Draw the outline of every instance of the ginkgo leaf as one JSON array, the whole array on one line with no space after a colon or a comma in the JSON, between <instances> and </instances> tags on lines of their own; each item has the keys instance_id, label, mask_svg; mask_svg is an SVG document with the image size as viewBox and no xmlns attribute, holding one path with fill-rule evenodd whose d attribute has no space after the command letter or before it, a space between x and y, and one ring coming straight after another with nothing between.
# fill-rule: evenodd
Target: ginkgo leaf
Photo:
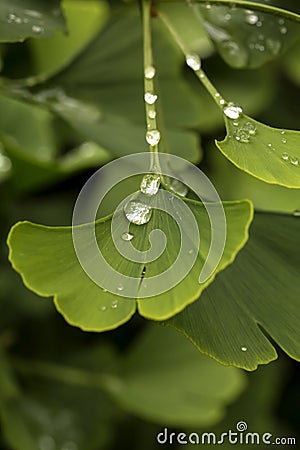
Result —
<instances>
[{"instance_id":1,"label":"ginkgo leaf","mask_svg":"<svg viewBox=\"0 0 300 450\"><path fill-rule=\"evenodd\" d=\"M65 30L65 25L62 11L60 8L61 0L44 1L30 0L19 1L21 0L2 0L0 7L0 20L1 24L0 31L0 41L5 42L9 42L22 41L26 38L31 37L38 37L36 38L46 37L53 34L57 30Z\"/></svg>"},{"instance_id":2,"label":"ginkgo leaf","mask_svg":"<svg viewBox=\"0 0 300 450\"><path fill-rule=\"evenodd\" d=\"M231 119L225 116L225 120L227 132L226 138L220 142L216 141L216 145L227 158L240 169L259 179L268 183L281 185L290 188L300 188L300 131L279 129L270 127L242 114L238 119Z\"/></svg>"},{"instance_id":3,"label":"ginkgo leaf","mask_svg":"<svg viewBox=\"0 0 300 450\"><path fill-rule=\"evenodd\" d=\"M299 218L289 215L257 213L252 226L248 243L238 256L234 264L218 275L215 281L202 295L198 301L167 322L181 331L203 352L228 365L234 365L249 370L254 370L258 364L265 364L277 358L276 352L266 335L270 336L285 352L295 359L300 360L300 330L299 295L300 286L298 270L299 264L299 249L300 223Z\"/></svg>"},{"instance_id":4,"label":"ginkgo leaf","mask_svg":"<svg viewBox=\"0 0 300 450\"><path fill-rule=\"evenodd\" d=\"M103 290L86 275L77 258L73 244L71 227L49 227L22 222L14 226L9 235L10 259L14 267L22 276L27 287L40 295L55 297L55 305L69 323L86 330L103 331L117 327L129 319L136 311L136 299L123 297ZM199 285L198 278L210 248L211 232L207 211L202 204L191 201L188 203L199 227L201 235L199 254L185 255L181 263L184 268L189 258L195 257L196 262L190 273L178 284L177 273L173 271L174 285L169 291L153 297L138 300L139 313L148 318L158 320L167 319L196 299L207 285L212 282L216 273L230 264L247 239L249 225L252 219L252 205L247 201L223 203L227 224L227 234L224 252L221 260L211 276L203 283ZM176 222L164 211L153 210L151 221L142 226L130 224L130 233L135 237L132 241L135 248L141 251L147 250L149 246L148 238L152 230L162 229L167 239L167 247L157 259L146 264L134 262L120 255L112 240L110 218L99 219L96 223L97 242L105 259L111 267L121 274L143 280L136 288L135 297L147 294L147 280L155 275L164 271L175 262L180 245L180 234ZM89 224L81 227L82 235L81 240L87 252L93 247ZM97 274L96 256L89 258L89 265ZM103 279L112 277L111 272L104 271L101 275ZM120 243L121 237L124 230L121 224L118 229ZM185 229L183 220L184 233L188 236L191 230Z\"/></svg>"}]
</instances>

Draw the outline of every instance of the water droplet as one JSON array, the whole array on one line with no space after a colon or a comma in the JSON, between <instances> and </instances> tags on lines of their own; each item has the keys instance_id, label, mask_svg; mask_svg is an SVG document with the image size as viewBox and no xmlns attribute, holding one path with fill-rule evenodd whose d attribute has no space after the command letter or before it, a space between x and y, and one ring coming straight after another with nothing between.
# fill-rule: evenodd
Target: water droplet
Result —
<instances>
[{"instance_id":1,"label":"water droplet","mask_svg":"<svg viewBox=\"0 0 300 450\"><path fill-rule=\"evenodd\" d=\"M287 139L286 138L282 138L281 142L284 144L288 143L287 142Z\"/></svg>"},{"instance_id":2,"label":"water droplet","mask_svg":"<svg viewBox=\"0 0 300 450\"><path fill-rule=\"evenodd\" d=\"M293 213L294 216L296 217L300 217L300 210L295 210Z\"/></svg>"},{"instance_id":3,"label":"water droplet","mask_svg":"<svg viewBox=\"0 0 300 450\"><path fill-rule=\"evenodd\" d=\"M124 286L121 284L120 284L117 286L117 290L121 292L122 290L123 292Z\"/></svg>"},{"instance_id":4,"label":"water droplet","mask_svg":"<svg viewBox=\"0 0 300 450\"><path fill-rule=\"evenodd\" d=\"M227 117L231 119L238 119L242 113L242 108L239 106L231 102L229 102L223 109L223 111L226 116Z\"/></svg>"},{"instance_id":5,"label":"water droplet","mask_svg":"<svg viewBox=\"0 0 300 450\"><path fill-rule=\"evenodd\" d=\"M280 28L280 33L284 35L285 34L286 34L288 30L287 31L287 27L283 26L281 27Z\"/></svg>"},{"instance_id":6,"label":"water droplet","mask_svg":"<svg viewBox=\"0 0 300 450\"><path fill-rule=\"evenodd\" d=\"M38 445L40 450L55 450L56 448L56 446L55 441L53 437L49 435L44 435L40 437L38 441Z\"/></svg>"},{"instance_id":7,"label":"water droplet","mask_svg":"<svg viewBox=\"0 0 300 450\"><path fill-rule=\"evenodd\" d=\"M267 145L268 147L272 147L272 143L268 143Z\"/></svg>"},{"instance_id":8,"label":"water droplet","mask_svg":"<svg viewBox=\"0 0 300 450\"><path fill-rule=\"evenodd\" d=\"M251 25L255 25L258 21L259 17L255 14L251 12L252 13L248 13L245 20L246 20L247 23Z\"/></svg>"},{"instance_id":9,"label":"water droplet","mask_svg":"<svg viewBox=\"0 0 300 450\"><path fill-rule=\"evenodd\" d=\"M32 32L36 34L40 34L44 32L44 28L42 26L38 25L33 25L32 28Z\"/></svg>"},{"instance_id":10,"label":"water droplet","mask_svg":"<svg viewBox=\"0 0 300 450\"><path fill-rule=\"evenodd\" d=\"M133 238L135 236L127 232L126 232L124 233L123 233L121 237L123 239L121 240L127 241L131 241Z\"/></svg>"},{"instance_id":11,"label":"water droplet","mask_svg":"<svg viewBox=\"0 0 300 450\"><path fill-rule=\"evenodd\" d=\"M146 133L146 140L149 145L154 146L158 144L160 140L160 132L157 130L151 130Z\"/></svg>"},{"instance_id":12,"label":"water droplet","mask_svg":"<svg viewBox=\"0 0 300 450\"><path fill-rule=\"evenodd\" d=\"M142 225L147 223L150 221L152 213L151 207L142 203L134 201L130 201L130 202L126 204L124 208L124 212L127 218L130 222L135 224L138 225Z\"/></svg>"},{"instance_id":13,"label":"water droplet","mask_svg":"<svg viewBox=\"0 0 300 450\"><path fill-rule=\"evenodd\" d=\"M144 75L146 79L153 79L156 73L156 70L154 66L149 66L145 68Z\"/></svg>"},{"instance_id":14,"label":"water droplet","mask_svg":"<svg viewBox=\"0 0 300 450\"><path fill-rule=\"evenodd\" d=\"M256 125L252 122L249 121L245 123L244 128L245 129L249 132L250 135L255 135L256 133Z\"/></svg>"},{"instance_id":15,"label":"water droplet","mask_svg":"<svg viewBox=\"0 0 300 450\"><path fill-rule=\"evenodd\" d=\"M111 308L114 309L116 309L118 306L118 300L113 300L111 304ZM119 287L118 290L120 290Z\"/></svg>"},{"instance_id":16,"label":"water droplet","mask_svg":"<svg viewBox=\"0 0 300 450\"><path fill-rule=\"evenodd\" d=\"M141 192L147 195L151 196L157 194L158 191L160 186L160 176L155 174L148 174L143 177L140 187Z\"/></svg>"},{"instance_id":17,"label":"water droplet","mask_svg":"<svg viewBox=\"0 0 300 450\"><path fill-rule=\"evenodd\" d=\"M221 104L219 105L225 105L225 103L226 103L224 99L220 99L219 103Z\"/></svg>"},{"instance_id":18,"label":"water droplet","mask_svg":"<svg viewBox=\"0 0 300 450\"><path fill-rule=\"evenodd\" d=\"M295 157L291 157L290 160L291 164L295 166L297 166L299 164L299 160Z\"/></svg>"},{"instance_id":19,"label":"water droplet","mask_svg":"<svg viewBox=\"0 0 300 450\"><path fill-rule=\"evenodd\" d=\"M146 92L144 96L144 99L147 104L151 105L155 103L157 99L157 95L155 94L150 93L152 92Z\"/></svg>"},{"instance_id":20,"label":"water droplet","mask_svg":"<svg viewBox=\"0 0 300 450\"><path fill-rule=\"evenodd\" d=\"M185 184L180 181L176 179L173 179L170 184L170 187L172 191L181 196L186 196L188 192L188 188Z\"/></svg>"},{"instance_id":21,"label":"water droplet","mask_svg":"<svg viewBox=\"0 0 300 450\"><path fill-rule=\"evenodd\" d=\"M148 114L149 118L151 119L155 119L156 117L156 111L152 110L150 110Z\"/></svg>"},{"instance_id":22,"label":"water droplet","mask_svg":"<svg viewBox=\"0 0 300 450\"><path fill-rule=\"evenodd\" d=\"M283 131L282 129L281 134L284 135L285 133L284 129Z\"/></svg>"},{"instance_id":23,"label":"water droplet","mask_svg":"<svg viewBox=\"0 0 300 450\"><path fill-rule=\"evenodd\" d=\"M186 64L195 71L199 70L201 66L201 62L199 56L196 54L188 54L186 57Z\"/></svg>"},{"instance_id":24,"label":"water droplet","mask_svg":"<svg viewBox=\"0 0 300 450\"><path fill-rule=\"evenodd\" d=\"M221 94L217 92L215 95L216 99L217 98L221 97Z\"/></svg>"},{"instance_id":25,"label":"water droplet","mask_svg":"<svg viewBox=\"0 0 300 450\"><path fill-rule=\"evenodd\" d=\"M193 254L194 252L193 248L192 250L191 248L188 252L189 254Z\"/></svg>"},{"instance_id":26,"label":"water droplet","mask_svg":"<svg viewBox=\"0 0 300 450\"><path fill-rule=\"evenodd\" d=\"M239 124L239 122L237 121L233 121L233 125L235 126L238 126Z\"/></svg>"},{"instance_id":27,"label":"water droplet","mask_svg":"<svg viewBox=\"0 0 300 450\"><path fill-rule=\"evenodd\" d=\"M12 13L10 13L9 15L8 13L7 19L8 23L13 23L20 24L22 23L22 19L16 15Z\"/></svg>"},{"instance_id":28,"label":"water droplet","mask_svg":"<svg viewBox=\"0 0 300 450\"><path fill-rule=\"evenodd\" d=\"M257 21L256 24L257 27L261 27L262 26L262 22L261 21Z\"/></svg>"},{"instance_id":29,"label":"water droplet","mask_svg":"<svg viewBox=\"0 0 300 450\"><path fill-rule=\"evenodd\" d=\"M247 347L243 346L242 348L241 346L241 350L244 352L246 352L248 350Z\"/></svg>"},{"instance_id":30,"label":"water droplet","mask_svg":"<svg viewBox=\"0 0 300 450\"><path fill-rule=\"evenodd\" d=\"M239 128L234 134L235 139L240 142L243 143L248 143L250 140L250 135L249 131L245 128Z\"/></svg>"},{"instance_id":31,"label":"water droplet","mask_svg":"<svg viewBox=\"0 0 300 450\"><path fill-rule=\"evenodd\" d=\"M103 312L107 310L107 307L105 305L101 305L99 308L101 312L102 311Z\"/></svg>"},{"instance_id":32,"label":"water droplet","mask_svg":"<svg viewBox=\"0 0 300 450\"><path fill-rule=\"evenodd\" d=\"M283 153L281 156L281 158L285 161L287 161L289 159L289 155L287 153Z\"/></svg>"}]
</instances>

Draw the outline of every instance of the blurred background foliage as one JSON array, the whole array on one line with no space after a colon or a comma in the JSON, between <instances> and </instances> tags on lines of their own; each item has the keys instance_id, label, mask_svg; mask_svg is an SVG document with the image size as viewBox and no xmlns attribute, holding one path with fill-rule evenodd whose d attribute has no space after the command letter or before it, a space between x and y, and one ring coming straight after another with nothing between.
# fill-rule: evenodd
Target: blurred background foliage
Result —
<instances>
[{"instance_id":1,"label":"blurred background foliage","mask_svg":"<svg viewBox=\"0 0 300 450\"><path fill-rule=\"evenodd\" d=\"M277 436L296 436L299 431L300 402L299 365L281 353L278 360L249 374L237 369L224 367L201 354L173 330L150 326L137 317L121 328L108 334L85 333L68 325L55 311L51 301L39 298L25 288L20 278L8 265L5 240L10 227L18 220L28 220L49 225L70 225L73 205L82 185L95 168L122 154L145 150L142 94L141 42L139 29L115 29L113 23L102 41L95 38L108 22L110 15L121 7L121 1L81 0L63 0L63 7L69 35L58 32L49 37L32 36L23 42L3 42L0 47L1 74L0 115L0 231L1 239L0 308L0 450L57 450L158 449L155 437L166 425L173 430L223 432L234 428L238 421L245 419L252 431L272 433ZM159 24L155 23L155 48L161 75L161 90L171 150L197 163L210 176L223 200L250 198L258 210L292 212L300 209L300 197L296 190L267 185L238 170L217 151L213 143L224 135L222 116L207 94L187 69L181 56ZM300 49L298 40L284 55L256 69L237 69L224 63L209 39L198 33L197 50L204 57L203 65L225 97L242 104L246 113L273 126L300 130ZM19 89L16 80L27 77L40 80L38 88ZM76 83L82 85L76 101L71 99ZM103 210L103 215L120 195L117 191ZM279 0L272 3L285 8L287 2ZM91 98L100 106L98 111L90 105ZM96 43L90 52L87 47L90 42ZM53 1L52 7L58 8L58 2ZM49 83L45 74L53 76ZM24 40L19 34L14 40ZM37 2L31 1L32 11ZM64 86L64 93L56 87Z\"/></svg>"}]
</instances>

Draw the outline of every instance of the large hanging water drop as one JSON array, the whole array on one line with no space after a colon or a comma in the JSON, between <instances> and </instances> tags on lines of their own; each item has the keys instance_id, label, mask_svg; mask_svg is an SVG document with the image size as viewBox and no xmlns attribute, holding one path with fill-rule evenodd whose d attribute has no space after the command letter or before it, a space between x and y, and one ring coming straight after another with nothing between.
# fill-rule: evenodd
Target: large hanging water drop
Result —
<instances>
[{"instance_id":1,"label":"large hanging water drop","mask_svg":"<svg viewBox=\"0 0 300 450\"><path fill-rule=\"evenodd\" d=\"M158 191L160 186L160 176L156 174L148 174L143 177L140 187L141 192L147 195L151 196L156 195Z\"/></svg>"},{"instance_id":2,"label":"large hanging water drop","mask_svg":"<svg viewBox=\"0 0 300 450\"><path fill-rule=\"evenodd\" d=\"M143 203L135 201L129 201L124 207L124 212L126 216L127 219L132 223L138 225L142 225L148 223L150 220L152 215L152 211L151 207Z\"/></svg>"},{"instance_id":3,"label":"large hanging water drop","mask_svg":"<svg viewBox=\"0 0 300 450\"><path fill-rule=\"evenodd\" d=\"M231 119L238 119L242 113L243 111L241 107L231 102L229 102L223 109L225 116Z\"/></svg>"},{"instance_id":4,"label":"large hanging water drop","mask_svg":"<svg viewBox=\"0 0 300 450\"><path fill-rule=\"evenodd\" d=\"M199 70L201 66L201 62L199 56L196 54L188 54L186 57L186 64L195 71Z\"/></svg>"}]
</instances>

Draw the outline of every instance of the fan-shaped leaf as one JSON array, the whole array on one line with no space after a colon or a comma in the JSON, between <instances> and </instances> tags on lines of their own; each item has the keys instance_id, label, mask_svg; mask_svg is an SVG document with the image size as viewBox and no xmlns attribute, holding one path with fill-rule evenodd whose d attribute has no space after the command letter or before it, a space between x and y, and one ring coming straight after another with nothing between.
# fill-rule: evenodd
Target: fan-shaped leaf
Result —
<instances>
[{"instance_id":1,"label":"fan-shaped leaf","mask_svg":"<svg viewBox=\"0 0 300 450\"><path fill-rule=\"evenodd\" d=\"M300 188L300 131L278 129L270 127L242 114L239 119L235 120L225 118L227 133L226 138L222 141L216 143L218 147L225 156L239 168L257 178L268 183L280 185L291 188Z\"/></svg>"},{"instance_id":2,"label":"fan-shaped leaf","mask_svg":"<svg viewBox=\"0 0 300 450\"><path fill-rule=\"evenodd\" d=\"M277 358L276 351L263 332L265 332L293 358L300 360L299 332L300 328L299 297L300 286L298 270L300 261L298 246L300 234L300 222L298 217L275 214L257 213L251 229L250 239L238 256L234 264L217 277L215 281L202 295L198 301L167 322L170 326L174 326L191 339L200 350L225 364L230 364L253 371L258 365L267 363Z\"/></svg>"},{"instance_id":3,"label":"fan-shaped leaf","mask_svg":"<svg viewBox=\"0 0 300 450\"><path fill-rule=\"evenodd\" d=\"M24 222L20 222L12 230L8 239L11 250L10 258L15 269L21 274L26 285L35 292L44 296L55 296L56 307L70 323L86 330L101 331L114 328L125 322L134 314L136 307L135 300L117 296L100 288L86 275L78 261L72 241L72 229L68 227L47 227ZM208 215L203 205L195 202L188 203L197 221L201 234L200 251L193 269L179 284L164 294L138 300L139 313L147 318L159 320L167 319L196 299L207 284L213 280L215 273L230 264L247 239L247 230L252 217L252 207L248 201L224 203L228 232L223 256L216 270L205 283L198 285L199 275L209 250L210 242L210 225ZM130 224L130 232L134 237L134 246L141 251L148 249L148 236L153 229L161 228L166 235L168 245L160 257L146 265L130 261L119 254L113 243L111 233L111 219L102 219L97 222L96 229L97 240L103 255L110 265L120 272L131 277L141 277L145 265L146 271L144 281L139 287L145 291L147 279L167 269L176 258L180 243L180 235L177 225L168 214L154 209L152 218L148 224L141 226ZM87 234L84 240L86 248L92 245ZM89 224L81 228L88 233ZM120 229L120 240L124 230ZM178 274L174 273L175 280ZM189 236L189 230L185 231Z\"/></svg>"}]
</instances>

